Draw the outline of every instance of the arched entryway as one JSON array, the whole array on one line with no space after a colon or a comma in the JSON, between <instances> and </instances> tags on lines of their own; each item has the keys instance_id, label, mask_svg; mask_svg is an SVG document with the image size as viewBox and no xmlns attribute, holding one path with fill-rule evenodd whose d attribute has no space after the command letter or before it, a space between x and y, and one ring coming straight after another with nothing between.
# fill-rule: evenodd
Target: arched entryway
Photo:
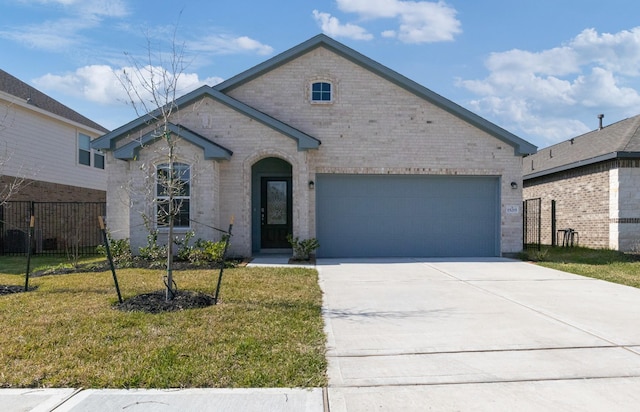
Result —
<instances>
[{"instance_id":1,"label":"arched entryway","mask_svg":"<svg viewBox=\"0 0 640 412\"><path fill-rule=\"evenodd\" d=\"M274 251L291 248L286 238L288 234L292 233L292 167L290 163L279 158L269 157L256 162L252 167L252 186L251 190L252 214L252 253Z\"/></svg>"}]
</instances>

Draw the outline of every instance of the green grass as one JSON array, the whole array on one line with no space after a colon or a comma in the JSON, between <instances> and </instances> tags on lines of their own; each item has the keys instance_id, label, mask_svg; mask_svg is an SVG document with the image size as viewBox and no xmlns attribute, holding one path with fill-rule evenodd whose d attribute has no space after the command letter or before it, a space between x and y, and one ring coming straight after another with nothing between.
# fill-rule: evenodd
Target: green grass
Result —
<instances>
[{"instance_id":1,"label":"green grass","mask_svg":"<svg viewBox=\"0 0 640 412\"><path fill-rule=\"evenodd\" d=\"M0 337L0 387L174 388L179 387L318 387L326 385L325 339L321 314L321 295L315 270L296 268L232 268L224 272L219 304L205 308L157 314L122 312L113 308L117 298L110 271L47 276L32 278L29 285L37 287L33 291L0 296L0 323L4 327ZM161 289L163 271L139 269L120 269L117 276L124 298ZM174 271L174 276L180 289L213 293L218 272L209 270ZM0 258L0 284L24 284L24 276L17 275L5 258Z\"/></svg>"},{"instance_id":2,"label":"green grass","mask_svg":"<svg viewBox=\"0 0 640 412\"><path fill-rule=\"evenodd\" d=\"M621 284L640 288L640 260L638 256L607 249L592 249L581 247L567 248L557 247L553 248L543 246L542 251L529 250L522 254L523 259L534 260L539 265L581 275Z\"/></svg>"},{"instance_id":3,"label":"green grass","mask_svg":"<svg viewBox=\"0 0 640 412\"><path fill-rule=\"evenodd\" d=\"M30 262L30 273L32 273L53 268L72 268L73 266L72 262L64 257L52 255L54 256L32 256ZM19 256L4 256L0 257L0 274L19 274L23 275L26 273L27 263L27 258L24 254ZM87 264L104 261L106 259L101 256L93 256L89 257L83 257L78 260L79 265Z\"/></svg>"}]
</instances>

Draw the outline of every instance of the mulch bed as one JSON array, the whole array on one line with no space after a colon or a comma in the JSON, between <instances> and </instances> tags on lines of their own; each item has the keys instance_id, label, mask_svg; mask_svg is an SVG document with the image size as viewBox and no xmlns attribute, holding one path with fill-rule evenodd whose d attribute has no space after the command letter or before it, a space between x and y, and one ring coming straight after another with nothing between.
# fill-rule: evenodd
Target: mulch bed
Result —
<instances>
[{"instance_id":1,"label":"mulch bed","mask_svg":"<svg viewBox=\"0 0 640 412\"><path fill-rule=\"evenodd\" d=\"M6 295L15 293L19 293L24 292L24 286L12 285L0 285L0 296L2 295ZM30 288L28 290L33 290L36 288Z\"/></svg>"},{"instance_id":2,"label":"mulch bed","mask_svg":"<svg viewBox=\"0 0 640 412\"><path fill-rule=\"evenodd\" d=\"M166 299L166 294L165 290L161 290L150 293L137 295L127 299L122 302L115 305L116 308L122 311L140 311L148 313L159 313L171 311L177 311L189 309L196 309L210 306L215 304L214 297L210 295L203 293L191 291L177 291L173 299L168 301Z\"/></svg>"}]
</instances>

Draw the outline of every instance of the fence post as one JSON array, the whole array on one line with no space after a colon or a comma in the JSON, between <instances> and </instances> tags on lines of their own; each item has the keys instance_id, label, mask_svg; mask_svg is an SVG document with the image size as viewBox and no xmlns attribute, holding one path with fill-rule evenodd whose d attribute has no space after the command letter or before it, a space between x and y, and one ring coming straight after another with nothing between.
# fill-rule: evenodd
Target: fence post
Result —
<instances>
[{"instance_id":1,"label":"fence post","mask_svg":"<svg viewBox=\"0 0 640 412\"><path fill-rule=\"evenodd\" d=\"M123 302L121 295L112 256L111 254L109 241L102 216L98 216L99 223L102 234L107 256L109 263L118 297L119 304Z\"/></svg>"},{"instance_id":2,"label":"fence post","mask_svg":"<svg viewBox=\"0 0 640 412\"><path fill-rule=\"evenodd\" d=\"M232 216L230 222L229 228L227 234L225 234L225 244L223 252L221 265L218 279L214 297L214 304L217 304L220 290L222 277L225 264L226 255L234 221L234 216Z\"/></svg>"},{"instance_id":3,"label":"fence post","mask_svg":"<svg viewBox=\"0 0 640 412\"><path fill-rule=\"evenodd\" d=\"M35 223L35 217L32 212L30 219L30 223L28 232L27 251L27 265L26 269L25 282L24 291L27 292L28 290L29 278L30 268L31 252L32 246L31 248L32 239Z\"/></svg>"},{"instance_id":4,"label":"fence post","mask_svg":"<svg viewBox=\"0 0 640 412\"><path fill-rule=\"evenodd\" d=\"M556 217L556 202L555 200L551 200L551 233L552 245L553 247L557 246L557 242Z\"/></svg>"}]
</instances>

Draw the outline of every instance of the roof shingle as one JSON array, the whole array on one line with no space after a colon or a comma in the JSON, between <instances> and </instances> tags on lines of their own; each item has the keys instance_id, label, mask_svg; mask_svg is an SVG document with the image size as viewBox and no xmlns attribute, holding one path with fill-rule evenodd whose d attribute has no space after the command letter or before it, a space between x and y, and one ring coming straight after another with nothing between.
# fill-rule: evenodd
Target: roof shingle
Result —
<instances>
[{"instance_id":1,"label":"roof shingle","mask_svg":"<svg viewBox=\"0 0 640 412\"><path fill-rule=\"evenodd\" d=\"M636 154L640 157L640 114L585 134L539 150L538 152L525 158L523 164L523 173L525 180L593 163L607 159L622 156L626 157Z\"/></svg>"}]
</instances>

